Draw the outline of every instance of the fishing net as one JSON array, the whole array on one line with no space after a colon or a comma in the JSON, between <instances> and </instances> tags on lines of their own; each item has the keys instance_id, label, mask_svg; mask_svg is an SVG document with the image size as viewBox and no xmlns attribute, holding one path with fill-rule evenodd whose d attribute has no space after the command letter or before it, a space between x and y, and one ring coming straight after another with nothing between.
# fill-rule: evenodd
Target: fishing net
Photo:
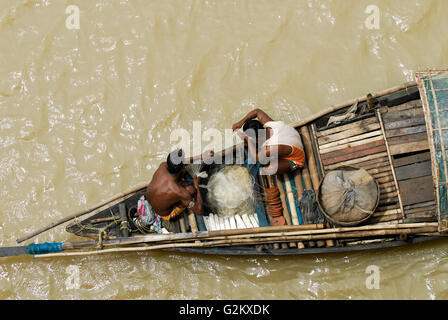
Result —
<instances>
[{"instance_id":1,"label":"fishing net","mask_svg":"<svg viewBox=\"0 0 448 320\"><path fill-rule=\"evenodd\" d=\"M212 208L213 212L221 216L231 216L236 214L240 215L247 214L251 214L255 212L255 208L254 203L255 199L254 184L254 179L250 174L246 167L234 165L226 166L210 176L206 187L208 191L207 198L208 202Z\"/></svg>"},{"instance_id":2,"label":"fishing net","mask_svg":"<svg viewBox=\"0 0 448 320\"><path fill-rule=\"evenodd\" d=\"M378 185L372 176L366 170L349 167L341 167L343 168L328 172L324 178L319 189L319 193L318 200L323 212L329 220L337 224L348 226L358 224L368 219L372 215L375 210L379 200L379 190Z\"/></svg>"}]
</instances>

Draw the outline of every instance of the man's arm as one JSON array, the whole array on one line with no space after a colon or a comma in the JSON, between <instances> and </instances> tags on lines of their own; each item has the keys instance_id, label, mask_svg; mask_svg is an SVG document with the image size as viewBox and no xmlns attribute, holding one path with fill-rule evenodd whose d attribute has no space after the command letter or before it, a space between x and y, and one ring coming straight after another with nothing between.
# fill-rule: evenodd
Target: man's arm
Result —
<instances>
[{"instance_id":1,"label":"man's arm","mask_svg":"<svg viewBox=\"0 0 448 320\"><path fill-rule=\"evenodd\" d=\"M264 125L266 123L274 120L268 116L264 111L258 108L251 111L242 119L234 124L233 123L232 130L234 131L242 127L246 121L250 120L256 118Z\"/></svg>"},{"instance_id":2,"label":"man's arm","mask_svg":"<svg viewBox=\"0 0 448 320\"><path fill-rule=\"evenodd\" d=\"M198 215L202 215L204 213L203 206L203 201L201 193L199 187L199 177L195 176L194 179L194 186L196 190L196 200L193 207L191 208L194 213Z\"/></svg>"},{"instance_id":3,"label":"man's arm","mask_svg":"<svg viewBox=\"0 0 448 320\"><path fill-rule=\"evenodd\" d=\"M199 160L204 160L206 159L214 156L214 151L212 150L206 150L206 151L199 155L193 156L186 159L185 160L185 164L189 164L194 163L196 160L201 159Z\"/></svg>"}]
</instances>

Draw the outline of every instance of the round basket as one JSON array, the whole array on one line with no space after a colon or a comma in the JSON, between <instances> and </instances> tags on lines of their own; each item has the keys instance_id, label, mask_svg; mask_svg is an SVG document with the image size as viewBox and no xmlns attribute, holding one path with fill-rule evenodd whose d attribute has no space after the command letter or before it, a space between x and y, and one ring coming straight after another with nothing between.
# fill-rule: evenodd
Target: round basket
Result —
<instances>
[{"instance_id":1,"label":"round basket","mask_svg":"<svg viewBox=\"0 0 448 320\"><path fill-rule=\"evenodd\" d=\"M342 166L326 173L324 177L320 182L317 194L317 200L319 207L327 219L337 225L346 226L354 226L366 221L373 215L378 205L380 198L380 190L377 182L365 169L348 166Z\"/></svg>"}]
</instances>

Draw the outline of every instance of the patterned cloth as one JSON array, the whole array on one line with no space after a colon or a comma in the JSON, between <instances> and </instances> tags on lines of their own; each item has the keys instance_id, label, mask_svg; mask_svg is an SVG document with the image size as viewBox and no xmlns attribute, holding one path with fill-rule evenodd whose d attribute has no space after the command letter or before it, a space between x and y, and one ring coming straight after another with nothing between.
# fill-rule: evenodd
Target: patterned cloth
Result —
<instances>
[{"instance_id":1,"label":"patterned cloth","mask_svg":"<svg viewBox=\"0 0 448 320\"><path fill-rule=\"evenodd\" d=\"M148 226L153 226L154 230L158 233L162 233L162 221L157 213L155 213L148 201L144 198L146 197L142 195L138 202L137 207L137 211L139 216L139 220L143 223Z\"/></svg>"}]
</instances>

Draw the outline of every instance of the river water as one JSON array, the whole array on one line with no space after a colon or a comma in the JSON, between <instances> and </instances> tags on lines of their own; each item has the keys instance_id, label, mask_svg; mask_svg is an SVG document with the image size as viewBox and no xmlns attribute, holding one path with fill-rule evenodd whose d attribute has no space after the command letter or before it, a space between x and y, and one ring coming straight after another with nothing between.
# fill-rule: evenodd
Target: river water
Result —
<instances>
[{"instance_id":1,"label":"river water","mask_svg":"<svg viewBox=\"0 0 448 320\"><path fill-rule=\"evenodd\" d=\"M170 0L0 0L0 246L15 246L15 239L63 217L93 206L122 192L149 181L155 169L173 146L171 134L175 128L192 132L193 121L200 121L201 130L216 129L222 133L254 107L261 107L274 119L296 122L331 105L413 80L413 71L446 68L448 64L447 18L448 0L273 0L218 0L214 1ZM201 256L163 252L114 254L54 259L8 258L0 260L0 299L416 299L447 299L448 261L446 240L407 248L358 253L273 258ZM68 235L61 226L36 237L37 241L74 241L80 238ZM369 285L368 266L377 267L377 289Z\"/></svg>"}]
</instances>

